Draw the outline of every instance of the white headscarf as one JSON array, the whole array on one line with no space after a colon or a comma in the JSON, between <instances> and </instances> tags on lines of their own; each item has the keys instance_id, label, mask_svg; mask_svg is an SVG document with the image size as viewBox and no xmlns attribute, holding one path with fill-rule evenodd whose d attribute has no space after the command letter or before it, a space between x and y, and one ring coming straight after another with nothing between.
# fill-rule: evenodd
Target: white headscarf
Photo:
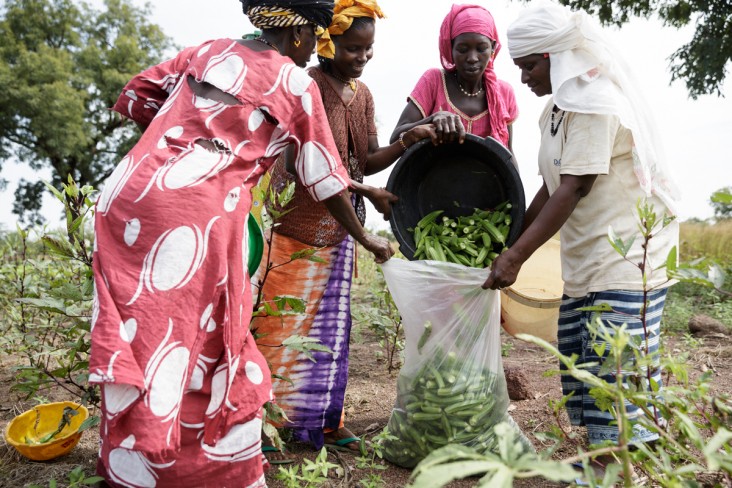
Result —
<instances>
[{"instance_id":1,"label":"white headscarf","mask_svg":"<svg viewBox=\"0 0 732 488\"><path fill-rule=\"evenodd\" d=\"M642 189L649 195L653 193L663 200L671 213L676 214L679 192L666 166L655 124L650 111L619 51L603 36L600 27L583 11L572 12L569 8L547 2L525 10L508 28L507 41L509 52L513 59L533 54L549 54L551 63L550 74L554 103L561 109L578 113L607 114L618 116L622 125L632 131L634 144L633 156L635 173Z\"/></svg>"}]
</instances>

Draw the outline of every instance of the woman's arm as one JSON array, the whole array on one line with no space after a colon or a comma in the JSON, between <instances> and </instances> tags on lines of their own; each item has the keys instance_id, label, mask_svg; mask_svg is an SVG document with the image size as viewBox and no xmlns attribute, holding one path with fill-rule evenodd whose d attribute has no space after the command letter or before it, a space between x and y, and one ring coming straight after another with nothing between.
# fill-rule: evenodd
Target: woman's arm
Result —
<instances>
[{"instance_id":1,"label":"woman's arm","mask_svg":"<svg viewBox=\"0 0 732 488\"><path fill-rule=\"evenodd\" d=\"M450 112L440 110L423 118L419 109L415 103L410 100L402 113L390 138L391 143L397 141L401 133L407 131L420 125L431 124L434 128L434 135L431 136L433 144L437 145L441 143L457 141L464 142L466 131L459 116Z\"/></svg>"},{"instance_id":2,"label":"woman's arm","mask_svg":"<svg viewBox=\"0 0 732 488\"><path fill-rule=\"evenodd\" d=\"M384 220L388 220L391 215L391 204L395 203L398 199L398 197L383 188L378 188L351 180L351 188L352 192L369 199L377 211L383 215Z\"/></svg>"},{"instance_id":3,"label":"woman's arm","mask_svg":"<svg viewBox=\"0 0 732 488\"><path fill-rule=\"evenodd\" d=\"M513 138L513 133L512 124L508 124L507 127L508 132L509 136L508 141L508 148L510 152L514 155L514 163L516 167L517 171L518 169L518 165L516 161L514 152L512 148Z\"/></svg>"},{"instance_id":4,"label":"woman's arm","mask_svg":"<svg viewBox=\"0 0 732 488\"><path fill-rule=\"evenodd\" d=\"M522 233L526 231L531 225L546 203L549 198L548 188L544 182L541 187L537 192L534 198L526 211L522 229Z\"/></svg>"},{"instance_id":5,"label":"woman's arm","mask_svg":"<svg viewBox=\"0 0 732 488\"><path fill-rule=\"evenodd\" d=\"M552 196L545 199L548 194L545 185L539 190L527 212L528 225L515 244L501 254L494 260L490 274L482 286L485 289L497 289L509 286L514 283L523 263L542 245L559 231L576 207L577 203L590 192L597 175L562 175L559 186Z\"/></svg>"},{"instance_id":6,"label":"woman's arm","mask_svg":"<svg viewBox=\"0 0 732 488\"><path fill-rule=\"evenodd\" d=\"M112 109L125 117L134 121L143 132L148 126L177 84L184 82L183 78L190 62L197 52L198 47L190 47L181 51L173 58L149 68L135 76L126 84Z\"/></svg>"},{"instance_id":7,"label":"woman's arm","mask_svg":"<svg viewBox=\"0 0 732 488\"><path fill-rule=\"evenodd\" d=\"M367 162L364 173L366 176L375 174L387 168L397 160L404 152L408 148L420 140L428 137L433 139L435 135L434 125L429 124L427 125L418 125L406 131L401 141L397 140L388 146L379 147L378 143L378 139L376 135L369 136L368 145L369 143Z\"/></svg>"},{"instance_id":8,"label":"woman's arm","mask_svg":"<svg viewBox=\"0 0 732 488\"><path fill-rule=\"evenodd\" d=\"M393 256L394 252L386 238L369 234L361 225L353 207L347 192L342 192L323 201L328 210L344 229L369 251L374 254L376 262L383 263Z\"/></svg>"}]
</instances>

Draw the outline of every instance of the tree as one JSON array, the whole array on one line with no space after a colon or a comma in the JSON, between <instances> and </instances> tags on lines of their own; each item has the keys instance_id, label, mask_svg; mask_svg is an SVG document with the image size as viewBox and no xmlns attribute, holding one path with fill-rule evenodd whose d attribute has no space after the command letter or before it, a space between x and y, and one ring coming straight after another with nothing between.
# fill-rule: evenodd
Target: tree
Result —
<instances>
[{"instance_id":1,"label":"tree","mask_svg":"<svg viewBox=\"0 0 732 488\"><path fill-rule=\"evenodd\" d=\"M699 95L712 94L723 96L721 89L728 70L728 64L732 58L732 2L728 0L643 0L639 1L617 0L560 0L560 2L575 9L580 8L598 17L603 24L623 25L632 17L649 17L656 13L665 26L678 28L692 23L696 26L693 38L670 56L672 80L684 80L691 99L697 99Z\"/></svg>"},{"instance_id":2,"label":"tree","mask_svg":"<svg viewBox=\"0 0 732 488\"><path fill-rule=\"evenodd\" d=\"M711 195L710 202L714 212L715 217L720 220L732 218L732 185L718 190Z\"/></svg>"},{"instance_id":3,"label":"tree","mask_svg":"<svg viewBox=\"0 0 732 488\"><path fill-rule=\"evenodd\" d=\"M133 124L126 124L119 115L109 110L127 81L142 70L160 61L172 42L157 25L149 23L150 5L138 9L127 0L105 0L102 11L72 0L6 0L0 10L0 84L4 93L0 99L0 166L11 158L36 170L48 167L52 169L52 184L58 188L71 177L81 185L98 186L112 171L116 163L135 143L139 135ZM40 223L41 194L46 190L42 182L23 179L16 191L13 212L27 223Z\"/></svg>"}]
</instances>

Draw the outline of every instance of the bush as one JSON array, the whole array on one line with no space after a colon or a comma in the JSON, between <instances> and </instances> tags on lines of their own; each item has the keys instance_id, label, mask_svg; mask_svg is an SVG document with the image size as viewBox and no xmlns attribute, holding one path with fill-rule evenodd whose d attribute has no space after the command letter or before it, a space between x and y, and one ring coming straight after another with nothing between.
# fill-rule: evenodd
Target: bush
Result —
<instances>
[{"instance_id":1,"label":"bush","mask_svg":"<svg viewBox=\"0 0 732 488\"><path fill-rule=\"evenodd\" d=\"M23 358L24 362L15 367L16 378L12 389L23 392L28 398L52 386L60 387L86 403L97 404L99 399L96 388L88 384L88 356L90 345L89 337L93 288L93 275L91 267L91 232L88 224L93 212L90 197L94 190L89 186L80 188L70 179L61 192L52 187L53 194L65 205L67 220L66 230L52 232L42 231L40 239L32 240L29 231L18 228L17 232L5 235L2 241L0 268L2 279L2 298L0 304L5 319L0 325L0 350Z\"/></svg>"}]
</instances>

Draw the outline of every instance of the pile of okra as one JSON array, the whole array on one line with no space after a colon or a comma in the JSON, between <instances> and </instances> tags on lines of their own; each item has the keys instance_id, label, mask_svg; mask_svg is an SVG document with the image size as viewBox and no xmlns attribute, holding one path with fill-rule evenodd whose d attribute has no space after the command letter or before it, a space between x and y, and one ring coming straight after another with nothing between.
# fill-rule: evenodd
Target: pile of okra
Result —
<instances>
[{"instance_id":1,"label":"pile of okra","mask_svg":"<svg viewBox=\"0 0 732 488\"><path fill-rule=\"evenodd\" d=\"M469 445L481 453L495 450L497 440L493 428L505 415L508 399L495 394L496 383L499 379L494 372L458 359L455 353L442 354L438 352L433 358L412 376L400 375L397 386L397 403L388 422L388 428L399 440L384 442L384 454L388 460L401 466L411 468L431 452L450 443Z\"/></svg>"},{"instance_id":2,"label":"pile of okra","mask_svg":"<svg viewBox=\"0 0 732 488\"><path fill-rule=\"evenodd\" d=\"M414 228L409 229L413 234L416 247L414 258L450 262L478 268L489 267L498 254L504 250L511 224L510 203L506 201L493 209L487 210L476 209L472 215L453 218L443 216L444 210L436 210L424 216Z\"/></svg>"}]
</instances>

